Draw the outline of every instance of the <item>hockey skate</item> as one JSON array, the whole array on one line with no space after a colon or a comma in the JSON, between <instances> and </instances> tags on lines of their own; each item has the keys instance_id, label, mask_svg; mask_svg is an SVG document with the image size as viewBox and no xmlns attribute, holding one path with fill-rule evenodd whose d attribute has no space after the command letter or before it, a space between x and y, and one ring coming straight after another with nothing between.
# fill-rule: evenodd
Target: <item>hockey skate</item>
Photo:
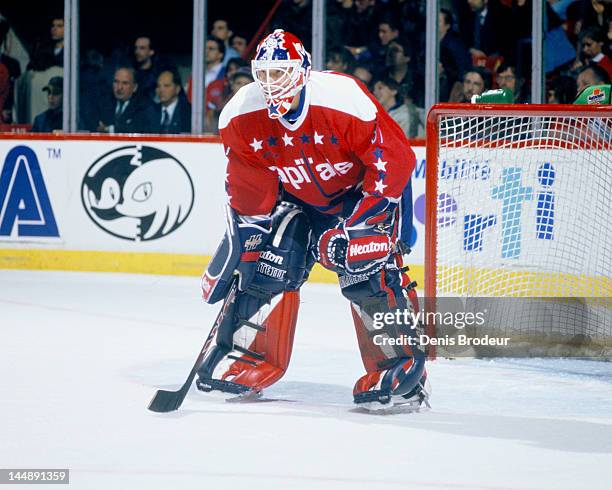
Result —
<instances>
[{"instance_id":1,"label":"hockey skate","mask_svg":"<svg viewBox=\"0 0 612 490\"><path fill-rule=\"evenodd\" d=\"M406 365L410 364L408 368L412 367L413 360L402 359L398 366L385 371L369 373L361 377L357 382L354 389L354 402L357 408L368 412L383 413L391 413L395 412L408 413L419 411L423 407L430 408L429 399L431 392L430 384L427 378L427 373L424 371L416 385L408 393L402 393L402 387L406 383L398 381L398 373L405 372Z\"/></svg>"}]
</instances>

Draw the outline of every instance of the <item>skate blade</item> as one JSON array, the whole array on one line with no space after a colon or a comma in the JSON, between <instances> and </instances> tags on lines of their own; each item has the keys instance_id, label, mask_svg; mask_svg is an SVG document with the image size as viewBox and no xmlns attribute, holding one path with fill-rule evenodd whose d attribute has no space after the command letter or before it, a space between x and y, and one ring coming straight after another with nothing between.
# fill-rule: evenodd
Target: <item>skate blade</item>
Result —
<instances>
[{"instance_id":1,"label":"skate blade","mask_svg":"<svg viewBox=\"0 0 612 490\"><path fill-rule=\"evenodd\" d=\"M389 403L385 404L378 402L369 402L356 405L356 411L370 414L381 415L405 413L413 413L421 411L423 407L419 401L409 401L404 399L403 402L393 400Z\"/></svg>"},{"instance_id":2,"label":"skate blade","mask_svg":"<svg viewBox=\"0 0 612 490\"><path fill-rule=\"evenodd\" d=\"M236 396L228 398L225 401L228 403L250 403L256 401L262 400L263 395L263 391L252 390L240 394Z\"/></svg>"},{"instance_id":3,"label":"skate blade","mask_svg":"<svg viewBox=\"0 0 612 490\"><path fill-rule=\"evenodd\" d=\"M429 393L424 387L419 394L409 399L407 399L402 396L391 396L390 402L384 404L378 401L374 401L357 404L358 411L375 414L413 413L431 409L431 406L429 402Z\"/></svg>"},{"instance_id":4,"label":"skate blade","mask_svg":"<svg viewBox=\"0 0 612 490\"><path fill-rule=\"evenodd\" d=\"M234 397L228 398L225 401L228 403L243 403L245 404L252 403L281 402L296 403L296 400L283 398L275 398L263 397L263 391L257 392L250 392L239 395Z\"/></svg>"}]
</instances>

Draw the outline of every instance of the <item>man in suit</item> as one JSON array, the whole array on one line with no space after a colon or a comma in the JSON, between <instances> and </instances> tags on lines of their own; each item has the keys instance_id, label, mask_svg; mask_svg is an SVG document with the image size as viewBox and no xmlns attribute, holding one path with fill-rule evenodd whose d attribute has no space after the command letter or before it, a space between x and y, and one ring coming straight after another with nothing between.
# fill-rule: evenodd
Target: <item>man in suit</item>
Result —
<instances>
[{"instance_id":1,"label":"man in suit","mask_svg":"<svg viewBox=\"0 0 612 490\"><path fill-rule=\"evenodd\" d=\"M455 84L461 84L465 73L471 69L472 65L472 60L469 51L462 41L458 34L454 29L454 21L452 12L445 8L441 8L438 17L439 27L438 31L439 37L439 48L440 52L439 59L441 65L440 74L440 97L441 101L448 101L451 92Z\"/></svg>"},{"instance_id":2,"label":"man in suit","mask_svg":"<svg viewBox=\"0 0 612 490\"><path fill-rule=\"evenodd\" d=\"M179 74L175 71L162 71L157 79L156 94L160 101L156 106L156 115L153 121L153 131L162 134L168 134L189 133L191 130L191 106L187 100L182 90L182 85Z\"/></svg>"},{"instance_id":3,"label":"man in suit","mask_svg":"<svg viewBox=\"0 0 612 490\"><path fill-rule=\"evenodd\" d=\"M233 34L232 30L230 30L227 20L223 19L218 19L214 21L213 26L211 31L211 35L219 39L224 42L225 46L225 50L224 57L222 62L224 67L226 67L230 59L235 58L239 58L240 56L239 52L235 50L231 45L230 47L229 41Z\"/></svg>"},{"instance_id":4,"label":"man in suit","mask_svg":"<svg viewBox=\"0 0 612 490\"><path fill-rule=\"evenodd\" d=\"M113 82L113 96L101 100L97 108L98 116L98 124L96 130L100 132L113 133L153 133L153 125L155 118L154 108L147 97L139 97L137 93L138 85L135 80L135 70L131 67L120 67L115 72Z\"/></svg>"},{"instance_id":5,"label":"man in suit","mask_svg":"<svg viewBox=\"0 0 612 490\"><path fill-rule=\"evenodd\" d=\"M516 40L514 35L508 27L508 23L512 16L512 11L499 0L467 0L468 5L472 12L470 26L466 26L465 33L468 37L468 44L472 56L478 58L485 58L492 55L503 55L506 61L511 60Z\"/></svg>"}]
</instances>

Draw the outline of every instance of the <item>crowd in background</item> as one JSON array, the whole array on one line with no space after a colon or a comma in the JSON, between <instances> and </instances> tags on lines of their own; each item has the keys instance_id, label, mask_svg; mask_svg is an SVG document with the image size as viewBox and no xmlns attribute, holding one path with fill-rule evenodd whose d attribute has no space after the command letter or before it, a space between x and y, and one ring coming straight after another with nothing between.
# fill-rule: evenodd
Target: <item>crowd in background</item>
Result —
<instances>
[{"instance_id":1,"label":"crowd in background","mask_svg":"<svg viewBox=\"0 0 612 490\"><path fill-rule=\"evenodd\" d=\"M425 57L425 0L328 0L326 8L326 69L349 74L362 81L410 138L424 135ZM106 59L96 50L83 52L80 70L79 129L84 131L114 133L187 133L191 131L191 79L188 67L178 66L171 57L158 52L154 35L135 31L132 44L116 50ZM492 88L509 88L517 103L530 103L532 0L441 0L438 22L439 34L439 100L443 102L469 102L472 96ZM586 86L609 82L612 74L612 0L547 0L545 13L544 70L546 74L547 103L571 103ZM0 60L0 123L32 124L31 131L48 132L62 129L62 115L64 19L59 16L49 20L48 38L33 43L29 50L30 60L25 70L3 48ZM214 19L206 41L205 98L205 127L207 132L216 132L219 113L240 87L253 81L249 66L247 49L250 39L233 31L227 19ZM275 13L268 29L281 28L296 34L310 50L312 12L312 0L285 0ZM4 47L9 23L4 18L0 22L0 41Z\"/></svg>"}]
</instances>

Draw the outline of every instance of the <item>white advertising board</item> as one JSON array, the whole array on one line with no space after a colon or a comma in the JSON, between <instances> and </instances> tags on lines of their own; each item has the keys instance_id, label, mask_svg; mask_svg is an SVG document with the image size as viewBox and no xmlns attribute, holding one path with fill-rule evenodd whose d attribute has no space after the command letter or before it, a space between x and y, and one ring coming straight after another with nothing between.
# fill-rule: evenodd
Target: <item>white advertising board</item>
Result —
<instances>
[{"instance_id":1,"label":"white advertising board","mask_svg":"<svg viewBox=\"0 0 612 490\"><path fill-rule=\"evenodd\" d=\"M220 143L194 143L103 141L4 141L0 142L0 157L3 164L0 182L0 247L47 247L82 250L210 254L214 250L223 232L223 221L225 160Z\"/></svg>"}]
</instances>

